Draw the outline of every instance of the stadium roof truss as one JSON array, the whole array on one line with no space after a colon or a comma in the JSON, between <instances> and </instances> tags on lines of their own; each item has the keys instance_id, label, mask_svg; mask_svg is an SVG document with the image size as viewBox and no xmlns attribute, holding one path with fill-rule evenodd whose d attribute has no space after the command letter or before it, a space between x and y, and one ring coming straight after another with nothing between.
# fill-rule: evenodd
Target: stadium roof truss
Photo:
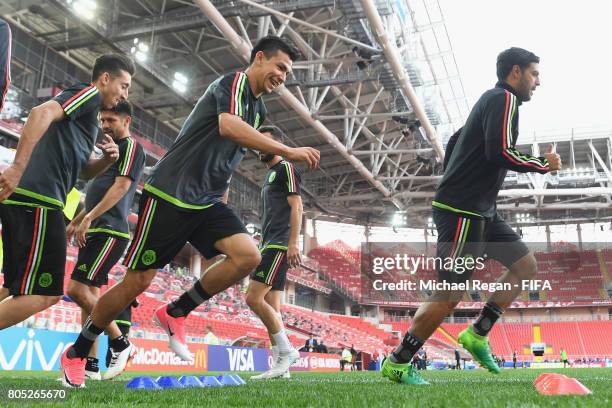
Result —
<instances>
[{"instance_id":1,"label":"stadium roof truss","mask_svg":"<svg viewBox=\"0 0 612 408\"><path fill-rule=\"evenodd\" d=\"M208 85L221 74L244 68L253 43L269 33L288 39L302 54L285 85L265 99L270 122L285 130L291 145L316 147L322 151L321 168L302 176L312 215L325 214L377 223L387 222L397 210L413 216L411 224L424 225L441 168L444 142L464 121L469 109L438 0L313 0L260 1L248 0L168 0L100 1L90 20L75 8L76 2L86 4L94 0L5 0L0 8L0 13L83 66L90 67L96 55L110 50L131 53L138 50L136 42L149 46L146 58L136 58L139 68L130 99L177 130ZM501 196L501 209L541 212L542 216L602 215L609 216L611 182L610 135L566 135L557 142L559 151L572 157L573 168L589 165L593 178L573 178L564 174L550 176L510 174ZM255 155L251 154L241 163L240 172L259 185L266 173ZM177 71L189 80L185 92L179 92L173 85ZM540 149L538 143L529 143L534 152Z\"/></svg>"}]
</instances>

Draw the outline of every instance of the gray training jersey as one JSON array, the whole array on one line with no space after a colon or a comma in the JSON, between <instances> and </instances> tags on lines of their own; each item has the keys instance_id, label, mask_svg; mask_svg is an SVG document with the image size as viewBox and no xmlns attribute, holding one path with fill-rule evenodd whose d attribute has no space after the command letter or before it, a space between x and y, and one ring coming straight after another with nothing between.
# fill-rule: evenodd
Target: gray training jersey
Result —
<instances>
[{"instance_id":1,"label":"gray training jersey","mask_svg":"<svg viewBox=\"0 0 612 408\"><path fill-rule=\"evenodd\" d=\"M85 207L87 212L91 211L102 199L114 183L117 177L129 177L132 181L128 191L115 205L93 221L88 232L102 232L122 237L129 238L128 218L129 212L138 183L144 167L145 155L142 146L129 137L116 141L119 148L119 159L103 173L95 178L88 187L85 199Z\"/></svg>"},{"instance_id":2,"label":"gray training jersey","mask_svg":"<svg viewBox=\"0 0 612 408\"><path fill-rule=\"evenodd\" d=\"M269 169L261 194L263 206L262 227L262 247L272 244L287 247L290 234L290 222L291 208L287 200L288 195L296 194L301 195L301 177L299 173L290 162L283 160L278 163Z\"/></svg>"},{"instance_id":3,"label":"gray training jersey","mask_svg":"<svg viewBox=\"0 0 612 408\"><path fill-rule=\"evenodd\" d=\"M221 201L223 195L227 189L232 174L246 153L246 149L219 134L219 115L225 112L239 116L247 123L257 129L264 120L266 111L262 99L255 98L249 85L247 75L243 72L236 72L219 78L212 83L197 103L185 122L175 142L155 167L144 189L148 192L171 203L180 208L194 210L202 209Z\"/></svg>"},{"instance_id":4,"label":"gray training jersey","mask_svg":"<svg viewBox=\"0 0 612 408\"><path fill-rule=\"evenodd\" d=\"M64 110L65 116L63 120L51 124L34 149L31 157L18 186L13 194L2 203L7 204L28 205L59 209L64 207L68 192L73 188L81 171L89 161L99 130L98 116L101 103L101 98L98 90L94 85L82 83L65 90L53 98Z\"/></svg>"}]
</instances>

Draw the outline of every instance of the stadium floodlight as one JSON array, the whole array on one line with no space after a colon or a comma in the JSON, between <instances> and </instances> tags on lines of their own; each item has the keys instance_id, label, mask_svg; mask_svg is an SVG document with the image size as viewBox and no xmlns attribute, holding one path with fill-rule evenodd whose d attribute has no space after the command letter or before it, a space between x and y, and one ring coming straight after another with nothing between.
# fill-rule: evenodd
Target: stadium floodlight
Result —
<instances>
[{"instance_id":1,"label":"stadium floodlight","mask_svg":"<svg viewBox=\"0 0 612 408\"><path fill-rule=\"evenodd\" d=\"M179 72L175 72L174 76L174 80L172 85L174 89L175 89L179 92L182 93L186 92L187 88L188 78L183 74Z\"/></svg>"},{"instance_id":2,"label":"stadium floodlight","mask_svg":"<svg viewBox=\"0 0 612 408\"><path fill-rule=\"evenodd\" d=\"M133 54L137 61L144 62L148 59L149 45L143 42L140 42L139 38L134 38L133 45L130 50L131 54Z\"/></svg>"},{"instance_id":3,"label":"stadium floodlight","mask_svg":"<svg viewBox=\"0 0 612 408\"><path fill-rule=\"evenodd\" d=\"M145 43L141 43L143 42L139 43L138 43L137 47L139 51L143 52L144 53L148 53L149 49L149 46Z\"/></svg>"},{"instance_id":4,"label":"stadium floodlight","mask_svg":"<svg viewBox=\"0 0 612 408\"><path fill-rule=\"evenodd\" d=\"M136 59L140 62L142 62L146 61L148 57L146 53L144 53L141 51L136 51L135 55Z\"/></svg>"},{"instance_id":5,"label":"stadium floodlight","mask_svg":"<svg viewBox=\"0 0 612 408\"><path fill-rule=\"evenodd\" d=\"M404 214L400 212L396 212L393 217L392 224L395 227L405 225L407 218Z\"/></svg>"},{"instance_id":6,"label":"stadium floodlight","mask_svg":"<svg viewBox=\"0 0 612 408\"><path fill-rule=\"evenodd\" d=\"M97 3L93 0L75 0L67 3L72 5L72 7L75 13L76 14L88 20L92 20L94 18L94 14L97 7Z\"/></svg>"}]
</instances>

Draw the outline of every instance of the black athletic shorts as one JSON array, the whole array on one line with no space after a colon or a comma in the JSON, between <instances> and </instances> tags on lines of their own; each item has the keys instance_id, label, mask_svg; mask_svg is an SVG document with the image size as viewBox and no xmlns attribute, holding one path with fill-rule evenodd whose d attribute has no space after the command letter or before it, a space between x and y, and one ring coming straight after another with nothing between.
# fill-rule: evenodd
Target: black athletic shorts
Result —
<instances>
[{"instance_id":1,"label":"black athletic shorts","mask_svg":"<svg viewBox=\"0 0 612 408\"><path fill-rule=\"evenodd\" d=\"M3 287L8 288L11 295L32 295L59 296L63 294L63 283L65 270L66 252L66 228L62 211L28 206L0 204L0 219L2 223L3 254L4 258L2 271L4 275L4 282Z\"/></svg>"},{"instance_id":2,"label":"black athletic shorts","mask_svg":"<svg viewBox=\"0 0 612 408\"><path fill-rule=\"evenodd\" d=\"M468 258L495 259L508 268L518 260L529 253L529 249L514 230L497 214L492 220L467 216L462 214L440 209L433 207L433 218L438 233L437 254L437 259L453 259L455 271L442 268L438 269L438 279L453 282L463 282L469 279L474 269L465 266L474 265L474 262L464 262Z\"/></svg>"},{"instance_id":3,"label":"black athletic shorts","mask_svg":"<svg viewBox=\"0 0 612 408\"><path fill-rule=\"evenodd\" d=\"M127 251L124 261L124 265L133 270L145 270L162 268L171 261L187 242L191 243L207 260L221 253L214 246L216 242L224 238L240 233L248 233L240 220L228 206L220 202L202 210L183 210L155 196L145 193L141 196L138 220L134 237Z\"/></svg>"},{"instance_id":4,"label":"black athletic shorts","mask_svg":"<svg viewBox=\"0 0 612 408\"><path fill-rule=\"evenodd\" d=\"M285 249L266 246L261 250L262 259L258 267L251 274L249 279L260 282L272 287L272 290L284 291L285 287L287 271L289 267L287 260L287 250Z\"/></svg>"},{"instance_id":5,"label":"black athletic shorts","mask_svg":"<svg viewBox=\"0 0 612 408\"><path fill-rule=\"evenodd\" d=\"M129 242L128 239L105 233L100 233L96 232L87 234L86 239L86 246L79 249L78 258L72 274L71 279L90 286L99 287L108 284L108 275L113 266L117 263L123 254Z\"/></svg>"}]
</instances>

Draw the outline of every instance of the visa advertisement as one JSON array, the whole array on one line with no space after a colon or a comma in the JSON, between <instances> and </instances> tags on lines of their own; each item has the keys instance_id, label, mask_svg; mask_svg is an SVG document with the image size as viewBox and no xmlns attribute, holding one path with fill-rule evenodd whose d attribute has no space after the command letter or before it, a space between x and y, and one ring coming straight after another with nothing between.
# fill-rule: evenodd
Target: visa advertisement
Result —
<instances>
[{"instance_id":1,"label":"visa advertisement","mask_svg":"<svg viewBox=\"0 0 612 408\"><path fill-rule=\"evenodd\" d=\"M182 361L169 349L167 341L135 338L129 338L136 348L136 354L128 366L127 371L192 372L219 371L245 372L264 371L269 369L272 358L269 350L243 347L213 346L190 342L189 347L195 360L190 363ZM77 339L77 334L40 329L22 328L8 328L0 332L0 370L55 371L59 370L59 361L61 354ZM339 371L339 356L331 354L307 353L301 352L299 360L291 367L291 371ZM101 369L105 369L104 363L107 347L107 336L101 336L98 351Z\"/></svg>"}]
</instances>

